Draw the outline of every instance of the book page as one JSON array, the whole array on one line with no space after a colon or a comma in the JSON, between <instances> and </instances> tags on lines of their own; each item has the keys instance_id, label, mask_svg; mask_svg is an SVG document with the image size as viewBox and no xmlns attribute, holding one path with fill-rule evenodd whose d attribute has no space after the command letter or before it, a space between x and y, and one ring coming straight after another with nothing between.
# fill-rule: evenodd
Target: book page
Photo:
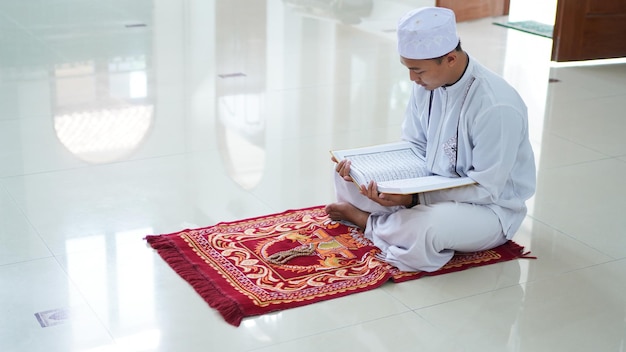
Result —
<instances>
[{"instance_id":1,"label":"book page","mask_svg":"<svg viewBox=\"0 0 626 352\"><path fill-rule=\"evenodd\" d=\"M403 149L355 154L346 153L345 158L351 161L351 170L356 174L352 177L360 184L366 184L373 180L379 182L421 177L429 175L429 172L425 168L424 163L412 148L403 148Z\"/></svg>"},{"instance_id":2,"label":"book page","mask_svg":"<svg viewBox=\"0 0 626 352\"><path fill-rule=\"evenodd\" d=\"M372 180L377 182L379 191L386 193L405 194L410 194L475 184L473 180L468 177L454 178L434 175L426 169L424 160L412 143L404 141L399 142L352 149L330 151L337 161L346 160L351 160L351 170L350 174L356 184L361 185L366 185Z\"/></svg>"}]
</instances>

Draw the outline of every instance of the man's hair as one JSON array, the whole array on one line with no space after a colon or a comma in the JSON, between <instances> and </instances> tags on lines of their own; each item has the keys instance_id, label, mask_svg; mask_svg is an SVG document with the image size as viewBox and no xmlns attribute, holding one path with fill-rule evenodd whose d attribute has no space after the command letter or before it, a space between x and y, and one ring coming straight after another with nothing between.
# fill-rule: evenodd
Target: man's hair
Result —
<instances>
[{"instance_id":1,"label":"man's hair","mask_svg":"<svg viewBox=\"0 0 626 352\"><path fill-rule=\"evenodd\" d=\"M431 60L436 60L438 64L440 64L444 61L442 60L450 53L447 53L443 55L442 56L430 59ZM462 51L462 49L461 44L460 39L456 47L453 51L458 51L456 52Z\"/></svg>"}]
</instances>

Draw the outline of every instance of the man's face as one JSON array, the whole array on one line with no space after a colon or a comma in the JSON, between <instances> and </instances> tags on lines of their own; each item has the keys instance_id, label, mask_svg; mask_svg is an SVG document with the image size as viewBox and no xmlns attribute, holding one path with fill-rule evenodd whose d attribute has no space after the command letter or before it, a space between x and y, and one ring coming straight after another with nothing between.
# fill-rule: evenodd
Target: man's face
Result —
<instances>
[{"instance_id":1,"label":"man's face","mask_svg":"<svg viewBox=\"0 0 626 352\"><path fill-rule=\"evenodd\" d=\"M449 83L450 77L450 70L447 58L446 56L441 63L437 60L427 59L423 60L409 59L401 57L401 63L409 69L410 80L422 86L428 90L433 90Z\"/></svg>"}]
</instances>

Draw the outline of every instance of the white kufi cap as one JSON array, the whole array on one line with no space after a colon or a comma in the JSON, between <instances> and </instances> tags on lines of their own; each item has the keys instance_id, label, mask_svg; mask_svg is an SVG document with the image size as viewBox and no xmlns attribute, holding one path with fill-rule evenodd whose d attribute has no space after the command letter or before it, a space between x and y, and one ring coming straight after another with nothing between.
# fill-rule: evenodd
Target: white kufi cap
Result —
<instances>
[{"instance_id":1,"label":"white kufi cap","mask_svg":"<svg viewBox=\"0 0 626 352\"><path fill-rule=\"evenodd\" d=\"M454 12L450 9L438 7L426 7L410 11L399 20L397 32L398 38L398 51L401 56L408 59L430 59L440 57L454 50L459 43L459 39L456 30L456 21Z\"/></svg>"}]
</instances>

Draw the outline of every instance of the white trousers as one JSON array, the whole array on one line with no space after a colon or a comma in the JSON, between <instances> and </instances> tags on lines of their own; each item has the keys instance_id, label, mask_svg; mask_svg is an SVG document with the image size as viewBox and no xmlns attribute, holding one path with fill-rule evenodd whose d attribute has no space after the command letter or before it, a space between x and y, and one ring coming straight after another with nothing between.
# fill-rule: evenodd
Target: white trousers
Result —
<instances>
[{"instance_id":1,"label":"white trousers","mask_svg":"<svg viewBox=\"0 0 626 352\"><path fill-rule=\"evenodd\" d=\"M386 261L404 271L434 271L445 265L453 256L455 251L471 252L489 249L499 246L507 241L497 215L488 207L468 203L448 202L417 206L409 209L402 206L384 207L362 195L354 183L345 181L335 172L335 185L337 200L341 202L348 202L360 209L370 213L364 233L382 251Z\"/></svg>"}]
</instances>

